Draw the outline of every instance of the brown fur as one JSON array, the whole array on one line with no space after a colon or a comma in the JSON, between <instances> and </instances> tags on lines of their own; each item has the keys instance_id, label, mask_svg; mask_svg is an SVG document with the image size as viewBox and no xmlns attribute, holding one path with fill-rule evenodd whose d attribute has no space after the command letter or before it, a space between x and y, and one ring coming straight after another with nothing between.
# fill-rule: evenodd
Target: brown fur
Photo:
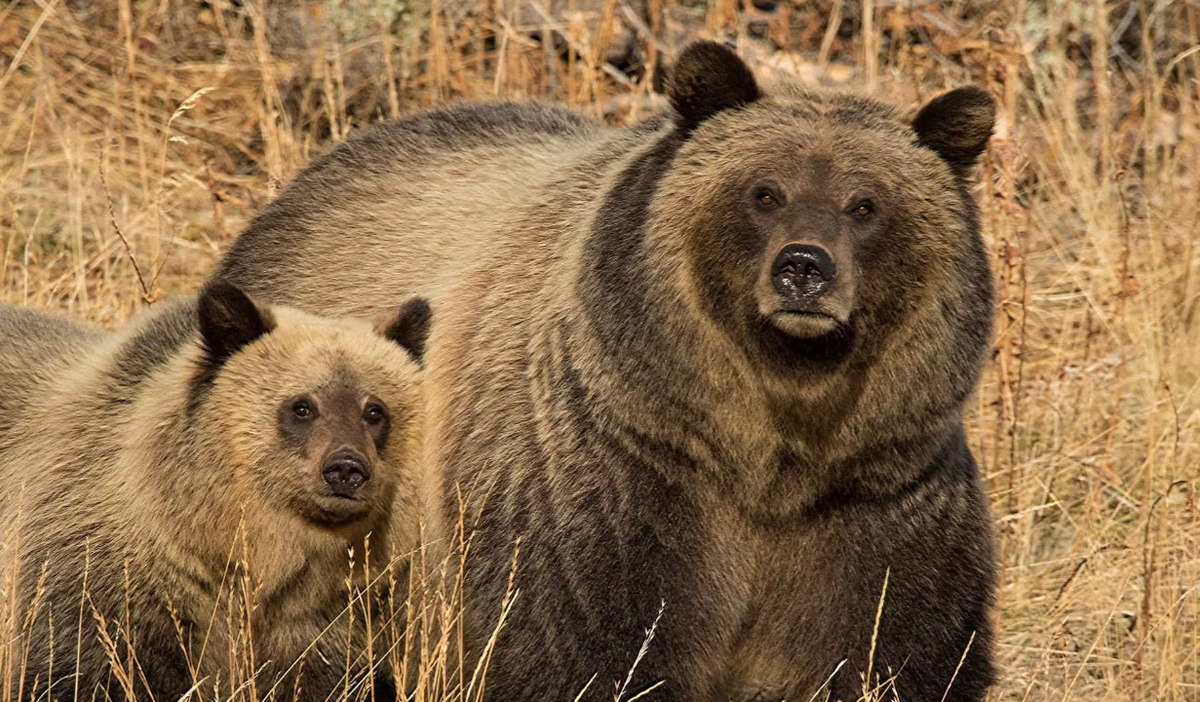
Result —
<instances>
[{"instance_id":1,"label":"brown fur","mask_svg":"<svg viewBox=\"0 0 1200 702\"><path fill-rule=\"evenodd\" d=\"M487 677L493 700L569 699L594 676L589 699L612 695L662 606L654 640L632 679L630 693L662 680L654 699L707 701L858 696L861 672L896 673L900 699L940 701L970 641L970 649L946 700L981 700L991 679L989 620L994 574L990 516L962 428L962 407L976 383L991 330L990 274L965 176L990 134L993 112L987 95L969 88L938 98L911 124L893 108L858 96L804 91L788 84L761 89L736 56L703 43L681 56L671 116L609 131L558 108L504 104L455 108L384 125L349 140L303 173L237 240L217 274L275 300L322 312L367 312L386 306L400 292L431 296L440 315L429 345L428 492L436 533L458 517L457 489L468 495L467 515L481 510L468 566L468 640L477 652L498 615L514 541L521 538L517 603ZM760 282L779 246L790 241L821 241L840 257L846 286L830 334L794 334L776 321ZM751 192L762 181L776 185L793 205L768 217L753 210ZM867 659L885 576L888 584L874 661ZM869 196L876 210L871 218L850 219L854 199Z\"/></svg>"},{"instance_id":2,"label":"brown fur","mask_svg":"<svg viewBox=\"0 0 1200 702\"><path fill-rule=\"evenodd\" d=\"M11 428L25 406L45 387L56 381L70 366L87 353L99 337L100 332L83 327L64 319L21 308L7 307L0 313L0 335L5 351L0 356L0 429L0 452L7 444Z\"/></svg>"},{"instance_id":3,"label":"brown fur","mask_svg":"<svg viewBox=\"0 0 1200 702\"><path fill-rule=\"evenodd\" d=\"M414 486L423 400L419 368L407 351L363 322L326 320L285 308L261 309L227 286L213 286L196 301L181 302L147 314L116 335L84 331L68 322L13 308L0 308L0 357L71 358L46 367L4 374L0 394L37 376L20 409L5 412L8 438L0 452L6 489L1 506L6 528L4 573L16 585L22 628L13 649L29 653L27 673L15 682L43 692L52 673L57 698L91 699L95 688L118 699L128 693L117 681L97 637L96 618L103 617L121 663L131 665L138 697L174 700L200 679L207 698L216 686L229 696L232 670L263 667L254 684L262 698L293 663L305 655L301 699L320 701L342 681L346 661L349 547L356 550L355 589L364 587L364 543L369 533L373 571L415 546ZM306 392L317 402L337 392L384 403L390 422L382 442L358 441L353 426L360 410L355 404L336 443L361 447L373 473L351 518L317 520L309 510L341 502L320 495L322 442L284 446L277 416L286 397ZM354 669L362 675L365 631L359 611L353 635ZM279 679L276 697L291 699L294 676ZM331 434L314 420L312 434Z\"/></svg>"}]
</instances>

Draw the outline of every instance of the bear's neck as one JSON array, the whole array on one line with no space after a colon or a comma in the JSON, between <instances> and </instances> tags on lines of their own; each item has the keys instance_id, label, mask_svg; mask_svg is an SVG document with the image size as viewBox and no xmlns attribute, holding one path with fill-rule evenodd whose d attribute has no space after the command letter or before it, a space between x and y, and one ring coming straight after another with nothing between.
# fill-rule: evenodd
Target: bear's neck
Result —
<instances>
[{"instance_id":1,"label":"bear's neck","mask_svg":"<svg viewBox=\"0 0 1200 702\"><path fill-rule=\"evenodd\" d=\"M726 336L699 320L680 326L687 313L682 306L660 311L678 322L662 334L660 313L621 321L605 314L561 315L554 321L543 361L551 369L534 369L537 399L560 410L538 413L594 423L577 430L620 438L619 444L631 448L631 461L652 467L674 483L698 486L736 501L767 518L794 516L833 502L887 498L925 476L953 436L961 436L961 408L951 404L938 416L904 417L903 404L872 389L886 368L853 369L805 380L804 388L754 367Z\"/></svg>"}]
</instances>

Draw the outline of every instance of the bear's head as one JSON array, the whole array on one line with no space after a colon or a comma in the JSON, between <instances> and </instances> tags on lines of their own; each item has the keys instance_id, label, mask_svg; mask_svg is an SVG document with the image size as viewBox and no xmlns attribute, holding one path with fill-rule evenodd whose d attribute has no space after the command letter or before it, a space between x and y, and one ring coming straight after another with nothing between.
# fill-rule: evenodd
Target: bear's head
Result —
<instances>
[{"instance_id":1,"label":"bear's head","mask_svg":"<svg viewBox=\"0 0 1200 702\"><path fill-rule=\"evenodd\" d=\"M662 172L649 205L649 236L670 260L687 302L782 386L812 388L852 367L880 369L880 357L892 355L886 371L910 365L912 384L923 383L920 367L956 369L955 396L972 389L991 331L991 277L968 182L974 163L985 149L995 123L993 101L983 90L971 87L956 89L930 101L911 119L875 100L841 93L808 91L790 83L761 88L746 65L726 47L705 41L683 50L677 62L670 95L674 109L673 156Z\"/></svg>"},{"instance_id":2,"label":"bear's head","mask_svg":"<svg viewBox=\"0 0 1200 702\"><path fill-rule=\"evenodd\" d=\"M203 288L197 307L201 343L200 364L192 389L193 411L228 464L222 468L234 471L241 490L285 517L296 516L313 525L341 530L364 528L388 515L396 498L411 501L419 455L419 433L423 415L422 356L431 316L426 300L413 297L375 325L359 320L334 320L316 317L289 308L261 306L231 284L215 282Z\"/></svg>"}]
</instances>

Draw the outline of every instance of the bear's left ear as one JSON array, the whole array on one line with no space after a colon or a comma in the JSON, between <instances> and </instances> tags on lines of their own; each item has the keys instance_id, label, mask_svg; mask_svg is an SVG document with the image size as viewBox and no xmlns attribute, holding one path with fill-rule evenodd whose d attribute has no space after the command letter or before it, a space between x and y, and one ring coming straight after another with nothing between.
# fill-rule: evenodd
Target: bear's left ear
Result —
<instances>
[{"instance_id":1,"label":"bear's left ear","mask_svg":"<svg viewBox=\"0 0 1200 702\"><path fill-rule=\"evenodd\" d=\"M243 347L274 329L275 321L270 312L259 307L239 288L226 282L216 281L206 285L198 297L197 310L200 334L207 359L212 367L219 367Z\"/></svg>"},{"instance_id":2,"label":"bear's left ear","mask_svg":"<svg viewBox=\"0 0 1200 702\"><path fill-rule=\"evenodd\" d=\"M684 132L691 131L702 122L724 110L751 104L761 96L753 74L742 60L733 51L721 44L708 41L701 41L690 45L680 53L672 73L669 92L671 103L680 116L679 125Z\"/></svg>"},{"instance_id":3,"label":"bear's left ear","mask_svg":"<svg viewBox=\"0 0 1200 702\"><path fill-rule=\"evenodd\" d=\"M382 319L376 326L376 331L386 338L396 343L407 351L419 364L423 365L426 344L431 326L432 312L428 301L422 297L411 297L405 301L395 313Z\"/></svg>"},{"instance_id":4,"label":"bear's left ear","mask_svg":"<svg viewBox=\"0 0 1200 702\"><path fill-rule=\"evenodd\" d=\"M995 104L990 95L980 87L968 86L951 91L933 99L922 108L914 119L912 125L920 144L937 152L960 176L968 171L985 150L992 133L995 121Z\"/></svg>"}]
</instances>

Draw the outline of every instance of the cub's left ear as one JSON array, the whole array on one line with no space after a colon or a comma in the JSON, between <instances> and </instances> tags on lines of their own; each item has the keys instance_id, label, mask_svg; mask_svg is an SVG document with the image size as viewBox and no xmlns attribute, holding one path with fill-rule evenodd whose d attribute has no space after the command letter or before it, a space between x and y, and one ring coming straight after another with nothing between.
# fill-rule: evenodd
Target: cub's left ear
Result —
<instances>
[{"instance_id":1,"label":"cub's left ear","mask_svg":"<svg viewBox=\"0 0 1200 702\"><path fill-rule=\"evenodd\" d=\"M753 74L743 61L732 50L717 42L701 41L692 44L681 52L672 73L669 92L671 103L680 116L679 125L684 132L691 131L702 122L724 110L751 104L761 96Z\"/></svg>"},{"instance_id":2,"label":"cub's left ear","mask_svg":"<svg viewBox=\"0 0 1200 702\"><path fill-rule=\"evenodd\" d=\"M933 99L921 109L913 121L912 126L917 135L920 144L937 152L960 176L968 171L985 150L992 133L995 121L995 104L990 95L979 87L969 86L951 91Z\"/></svg>"},{"instance_id":3,"label":"cub's left ear","mask_svg":"<svg viewBox=\"0 0 1200 702\"><path fill-rule=\"evenodd\" d=\"M376 325L376 331L386 338L396 343L407 351L419 364L423 365L426 344L430 329L432 317L431 307L426 299L421 297L412 297L405 301L395 313L385 318Z\"/></svg>"},{"instance_id":4,"label":"cub's left ear","mask_svg":"<svg viewBox=\"0 0 1200 702\"><path fill-rule=\"evenodd\" d=\"M226 282L216 281L206 285L199 295L197 306L198 323L204 350L209 363L213 366L219 366L245 346L274 329L276 324L273 315L267 310L260 308L239 288Z\"/></svg>"}]
</instances>

